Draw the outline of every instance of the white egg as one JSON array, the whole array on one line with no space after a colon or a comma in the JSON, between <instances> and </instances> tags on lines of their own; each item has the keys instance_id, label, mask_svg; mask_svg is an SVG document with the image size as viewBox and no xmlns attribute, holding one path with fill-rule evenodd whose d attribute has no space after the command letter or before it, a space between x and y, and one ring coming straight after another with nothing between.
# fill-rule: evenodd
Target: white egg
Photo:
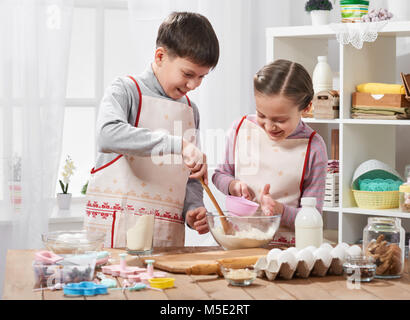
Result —
<instances>
[{"instance_id":1,"label":"white egg","mask_svg":"<svg viewBox=\"0 0 410 320\"><path fill-rule=\"evenodd\" d=\"M294 254L296 254L299 250L295 247L290 247L288 248L284 251L289 252L290 252Z\"/></svg>"},{"instance_id":2,"label":"white egg","mask_svg":"<svg viewBox=\"0 0 410 320\"><path fill-rule=\"evenodd\" d=\"M330 255L331 254L333 258L337 258L342 261L344 261L346 256L346 251L342 246L338 247L338 246L336 247L330 251Z\"/></svg>"},{"instance_id":3,"label":"white egg","mask_svg":"<svg viewBox=\"0 0 410 320\"><path fill-rule=\"evenodd\" d=\"M351 247L346 250L346 254L349 256L353 256L362 255L362 249L357 245L352 245Z\"/></svg>"},{"instance_id":4,"label":"white egg","mask_svg":"<svg viewBox=\"0 0 410 320\"><path fill-rule=\"evenodd\" d=\"M279 265L283 263L288 263L290 267L292 270L296 268L298 262L295 256L292 252L286 251L282 251L279 255L277 259L278 259L278 263Z\"/></svg>"},{"instance_id":5,"label":"white egg","mask_svg":"<svg viewBox=\"0 0 410 320\"><path fill-rule=\"evenodd\" d=\"M329 252L334 248L328 243L324 243L319 247L323 249L324 249Z\"/></svg>"},{"instance_id":6,"label":"white egg","mask_svg":"<svg viewBox=\"0 0 410 320\"><path fill-rule=\"evenodd\" d=\"M345 250L346 250L350 247L347 243L343 242L341 243L339 243L336 247L336 248L340 247L344 249Z\"/></svg>"},{"instance_id":7,"label":"white egg","mask_svg":"<svg viewBox=\"0 0 410 320\"><path fill-rule=\"evenodd\" d=\"M310 250L312 253L318 248L312 245L307 247L304 249Z\"/></svg>"},{"instance_id":8,"label":"white egg","mask_svg":"<svg viewBox=\"0 0 410 320\"><path fill-rule=\"evenodd\" d=\"M332 257L330 253L326 250L322 248L319 248L313 252L314 257L317 259L321 259L326 267L329 267L331 263L332 259Z\"/></svg>"},{"instance_id":9,"label":"white egg","mask_svg":"<svg viewBox=\"0 0 410 320\"><path fill-rule=\"evenodd\" d=\"M277 248L273 248L275 249L271 249L267 255L267 257L266 258L268 263L273 260L276 260L278 256L278 255L283 251Z\"/></svg>"},{"instance_id":10,"label":"white egg","mask_svg":"<svg viewBox=\"0 0 410 320\"><path fill-rule=\"evenodd\" d=\"M309 250L306 248L301 250L297 253L296 257L298 261L305 261L307 264L309 270L311 270L313 267L315 260L315 258L311 250Z\"/></svg>"}]
</instances>

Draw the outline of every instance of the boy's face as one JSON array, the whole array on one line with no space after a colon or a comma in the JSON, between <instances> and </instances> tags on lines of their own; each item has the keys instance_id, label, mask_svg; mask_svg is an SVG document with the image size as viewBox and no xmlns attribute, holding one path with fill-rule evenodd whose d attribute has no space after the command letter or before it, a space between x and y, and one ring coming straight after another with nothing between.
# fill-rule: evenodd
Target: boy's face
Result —
<instances>
[{"instance_id":1,"label":"boy's face","mask_svg":"<svg viewBox=\"0 0 410 320\"><path fill-rule=\"evenodd\" d=\"M270 138L275 141L280 141L286 138L293 133L297 126L304 110L300 111L293 101L290 100L282 95L273 95L269 96L264 94L256 93L255 98L258 124L262 127Z\"/></svg>"},{"instance_id":2,"label":"boy's face","mask_svg":"<svg viewBox=\"0 0 410 320\"><path fill-rule=\"evenodd\" d=\"M209 72L211 68L206 66L201 66L186 58L182 58L177 56L170 56L164 48L161 47L156 49L155 60L153 66L153 70L166 94L171 98L175 100L182 98L185 94L199 86L204 78Z\"/></svg>"}]
</instances>

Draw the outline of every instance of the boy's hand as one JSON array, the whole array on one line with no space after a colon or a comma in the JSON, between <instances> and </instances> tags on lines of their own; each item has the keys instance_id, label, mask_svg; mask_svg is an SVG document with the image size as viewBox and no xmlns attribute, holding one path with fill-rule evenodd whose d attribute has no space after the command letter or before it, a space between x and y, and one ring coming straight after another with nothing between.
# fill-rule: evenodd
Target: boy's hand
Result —
<instances>
[{"instance_id":1,"label":"boy's hand","mask_svg":"<svg viewBox=\"0 0 410 320\"><path fill-rule=\"evenodd\" d=\"M260 204L262 211L263 214L268 216L277 215L283 214L284 208L283 204L274 200L270 195L269 192L270 186L268 183L264 188L261 194L260 199Z\"/></svg>"},{"instance_id":2,"label":"boy's hand","mask_svg":"<svg viewBox=\"0 0 410 320\"><path fill-rule=\"evenodd\" d=\"M208 176L206 159L206 155L201 152L194 144L187 141L183 138L182 154L183 160L185 165L190 169L191 173L190 178L198 178L203 177L205 184L208 184Z\"/></svg>"},{"instance_id":3,"label":"boy's hand","mask_svg":"<svg viewBox=\"0 0 410 320\"><path fill-rule=\"evenodd\" d=\"M235 196L241 197L245 197L247 200L251 200L254 198L254 194L250 188L243 182L239 180L234 180L230 182L229 187L229 194Z\"/></svg>"},{"instance_id":4,"label":"boy's hand","mask_svg":"<svg viewBox=\"0 0 410 320\"><path fill-rule=\"evenodd\" d=\"M190 227L194 229L200 234L204 234L208 232L209 232L209 227L206 218L206 212L207 212L206 208L202 207L198 207L198 208L191 210L188 211L186 215L186 219L187 223Z\"/></svg>"}]
</instances>

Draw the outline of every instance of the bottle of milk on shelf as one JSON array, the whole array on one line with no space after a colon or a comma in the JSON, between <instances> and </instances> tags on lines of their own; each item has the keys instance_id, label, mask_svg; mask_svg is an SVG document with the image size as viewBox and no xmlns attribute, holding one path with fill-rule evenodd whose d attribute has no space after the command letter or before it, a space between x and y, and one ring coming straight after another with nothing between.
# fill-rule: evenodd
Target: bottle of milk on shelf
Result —
<instances>
[{"instance_id":1,"label":"bottle of milk on shelf","mask_svg":"<svg viewBox=\"0 0 410 320\"><path fill-rule=\"evenodd\" d=\"M317 56L318 62L315 67L313 72L312 79L313 86L314 90L314 93L317 93L321 91L332 90L333 88L333 74L329 64L328 64L327 60L327 56Z\"/></svg>"},{"instance_id":2,"label":"bottle of milk on shelf","mask_svg":"<svg viewBox=\"0 0 410 320\"><path fill-rule=\"evenodd\" d=\"M318 248L322 244L323 236L323 223L322 216L316 208L316 198L312 197L305 197L301 199L301 203L302 207L300 211L299 211L295 220L295 236L296 248L302 249L308 246L312 245Z\"/></svg>"}]
</instances>

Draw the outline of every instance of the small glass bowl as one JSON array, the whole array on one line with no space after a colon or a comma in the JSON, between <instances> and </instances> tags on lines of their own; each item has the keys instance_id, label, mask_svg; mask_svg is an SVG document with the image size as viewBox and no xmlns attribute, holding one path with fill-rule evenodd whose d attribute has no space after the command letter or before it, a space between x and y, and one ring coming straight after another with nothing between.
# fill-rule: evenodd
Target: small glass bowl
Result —
<instances>
[{"instance_id":1,"label":"small glass bowl","mask_svg":"<svg viewBox=\"0 0 410 320\"><path fill-rule=\"evenodd\" d=\"M373 258L367 256L361 255L356 256L349 256L343 264L343 268L345 277L349 280L353 280L359 282L368 282L372 281L375 276L376 270L376 265Z\"/></svg>"},{"instance_id":2,"label":"small glass bowl","mask_svg":"<svg viewBox=\"0 0 410 320\"><path fill-rule=\"evenodd\" d=\"M236 268L227 268L221 265L221 267L220 265L221 271L228 283L234 286L249 286L255 280L257 276L257 272L255 270L248 268L234 269Z\"/></svg>"}]
</instances>

